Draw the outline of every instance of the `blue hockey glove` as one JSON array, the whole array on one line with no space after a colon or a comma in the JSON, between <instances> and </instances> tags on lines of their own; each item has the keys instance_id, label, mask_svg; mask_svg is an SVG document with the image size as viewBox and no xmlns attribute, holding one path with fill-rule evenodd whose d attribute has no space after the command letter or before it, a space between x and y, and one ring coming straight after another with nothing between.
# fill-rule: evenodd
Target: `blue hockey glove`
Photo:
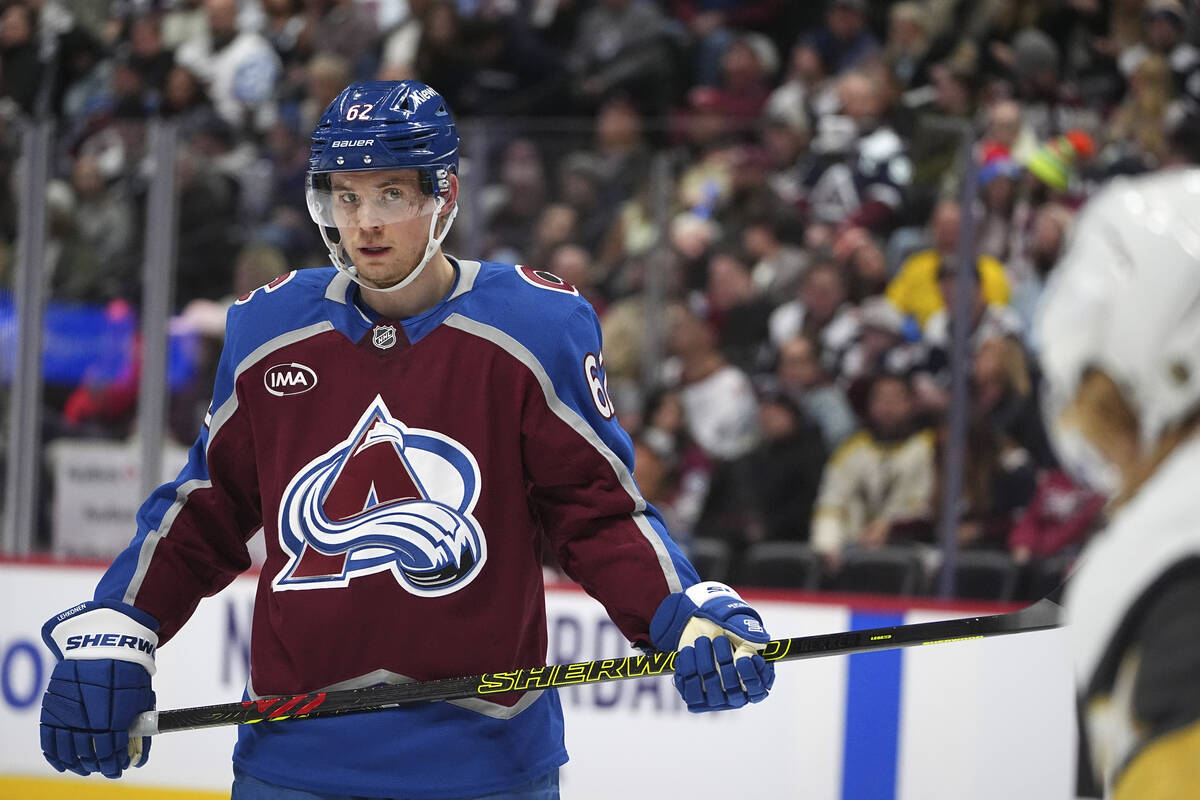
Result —
<instances>
[{"instance_id":1,"label":"blue hockey glove","mask_svg":"<svg viewBox=\"0 0 1200 800\"><path fill-rule=\"evenodd\" d=\"M702 582L665 598L652 620L650 631L653 644L662 651L679 650L675 660L674 684L691 712L700 712L736 708L765 699L774 681L774 667L759 654L770 640L760 617L732 588L718 582Z\"/></svg>"},{"instance_id":2,"label":"blue hockey glove","mask_svg":"<svg viewBox=\"0 0 1200 800\"><path fill-rule=\"evenodd\" d=\"M85 602L51 619L43 627L42 638L58 659L42 702L40 723L41 745L46 760L57 770L87 775L97 771L110 778L117 778L130 766L141 766L149 759L150 737L141 737L131 742L127 732L137 714L155 707L155 695L151 688L158 624L149 614L117 601Z\"/></svg>"}]
</instances>

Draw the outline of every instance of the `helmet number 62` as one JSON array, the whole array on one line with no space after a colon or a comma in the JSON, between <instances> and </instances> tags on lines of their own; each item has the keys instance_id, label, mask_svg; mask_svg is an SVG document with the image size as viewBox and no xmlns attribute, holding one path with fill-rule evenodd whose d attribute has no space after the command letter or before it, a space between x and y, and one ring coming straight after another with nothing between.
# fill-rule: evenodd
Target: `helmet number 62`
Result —
<instances>
[{"instance_id":1,"label":"helmet number 62","mask_svg":"<svg viewBox=\"0 0 1200 800\"><path fill-rule=\"evenodd\" d=\"M345 119L351 121L357 119L370 119L369 115L375 105L369 102L365 104L353 104L347 110Z\"/></svg>"}]
</instances>

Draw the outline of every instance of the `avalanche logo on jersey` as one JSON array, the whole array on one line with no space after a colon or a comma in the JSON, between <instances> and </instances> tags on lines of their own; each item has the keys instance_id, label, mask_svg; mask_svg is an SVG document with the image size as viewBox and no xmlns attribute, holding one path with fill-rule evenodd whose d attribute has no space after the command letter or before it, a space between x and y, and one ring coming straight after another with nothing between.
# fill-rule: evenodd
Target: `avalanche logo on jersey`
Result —
<instances>
[{"instance_id":1,"label":"avalanche logo on jersey","mask_svg":"<svg viewBox=\"0 0 1200 800\"><path fill-rule=\"evenodd\" d=\"M472 512L480 493L480 471L474 456L459 443L435 431L409 427L391 415L381 397L377 396L347 438L303 467L291 480L282 499L279 515L279 542L290 558L271 583L276 591L346 587L354 578L389 570L404 589L417 596L441 596L460 590L476 577L486 560L486 540Z\"/></svg>"}]
</instances>

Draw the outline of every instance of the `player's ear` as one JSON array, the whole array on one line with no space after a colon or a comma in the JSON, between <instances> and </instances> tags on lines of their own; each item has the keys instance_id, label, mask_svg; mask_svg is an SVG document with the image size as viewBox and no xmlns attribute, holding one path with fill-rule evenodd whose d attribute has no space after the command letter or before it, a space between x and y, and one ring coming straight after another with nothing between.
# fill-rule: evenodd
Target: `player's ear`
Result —
<instances>
[{"instance_id":1,"label":"player's ear","mask_svg":"<svg viewBox=\"0 0 1200 800\"><path fill-rule=\"evenodd\" d=\"M447 189L444 194L445 202L441 210L441 215L446 215L455 206L459 189L459 181L457 175L451 171L448 177L449 184Z\"/></svg>"}]
</instances>

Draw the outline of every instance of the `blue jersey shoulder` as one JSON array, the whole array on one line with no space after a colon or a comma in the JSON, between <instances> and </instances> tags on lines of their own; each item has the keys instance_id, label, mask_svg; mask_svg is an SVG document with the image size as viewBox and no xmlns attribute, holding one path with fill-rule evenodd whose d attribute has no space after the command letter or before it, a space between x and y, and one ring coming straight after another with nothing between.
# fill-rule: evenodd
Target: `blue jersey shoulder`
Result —
<instances>
[{"instance_id":1,"label":"blue jersey shoulder","mask_svg":"<svg viewBox=\"0 0 1200 800\"><path fill-rule=\"evenodd\" d=\"M482 262L472 290L458 310L465 315L503 331L544 360L567 342L578 339L581 334L588 340L599 336L593 309L574 287L549 272L525 266L493 262Z\"/></svg>"},{"instance_id":2,"label":"blue jersey shoulder","mask_svg":"<svg viewBox=\"0 0 1200 800\"><path fill-rule=\"evenodd\" d=\"M297 270L284 274L240 297L229 310L226 326L226 350L232 354L236 363L263 344L275 338L329 320L324 305L326 289L336 273L334 267Z\"/></svg>"}]
</instances>

